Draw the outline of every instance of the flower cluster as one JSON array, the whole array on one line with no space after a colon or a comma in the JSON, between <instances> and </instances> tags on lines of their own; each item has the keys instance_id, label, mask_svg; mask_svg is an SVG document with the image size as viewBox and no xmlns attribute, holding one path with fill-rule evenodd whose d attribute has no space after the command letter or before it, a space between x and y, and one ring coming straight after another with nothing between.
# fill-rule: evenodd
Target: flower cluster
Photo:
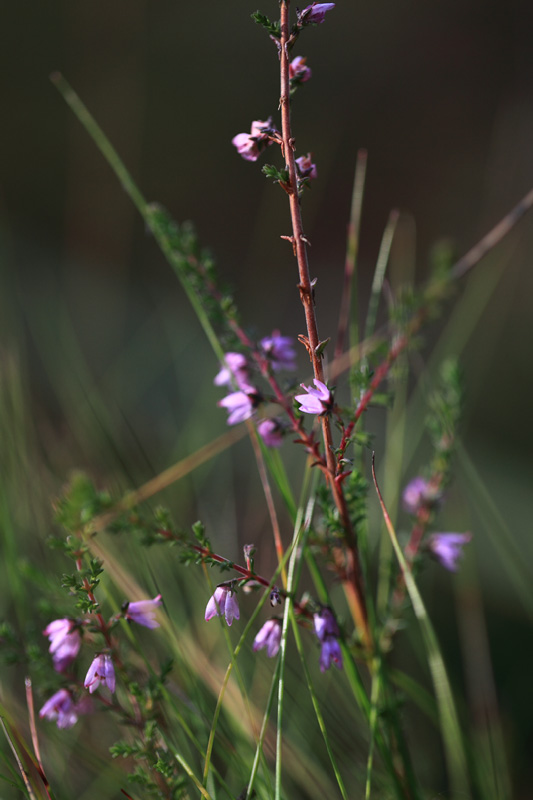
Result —
<instances>
[{"instance_id":1,"label":"flower cluster","mask_svg":"<svg viewBox=\"0 0 533 800\"><path fill-rule=\"evenodd\" d=\"M81 647L81 630L84 622L63 618L52 621L42 633L50 639L49 651L52 655L55 671L65 672L76 658ZM61 688L43 705L39 713L40 717L57 722L58 728L68 728L73 726L80 715L90 713L92 705L88 697L83 695L76 702L71 691ZM91 694L101 686L106 687L112 694L115 690L116 682L115 669L111 652L103 652L94 656L85 678L83 686ZM161 594L153 599L126 603L123 608L123 618L149 628L154 628L160 626L155 616L157 608L161 605Z\"/></svg>"},{"instance_id":2,"label":"flower cluster","mask_svg":"<svg viewBox=\"0 0 533 800\"><path fill-rule=\"evenodd\" d=\"M456 533L446 532L433 534L427 539L426 546L428 551L446 569L453 572L457 571L462 553L462 547L470 541L473 536L469 533ZM402 492L402 505L405 511L416 516L423 507L432 507L442 499L442 491L434 489L429 481L421 476L417 476L410 481Z\"/></svg>"},{"instance_id":3,"label":"flower cluster","mask_svg":"<svg viewBox=\"0 0 533 800\"><path fill-rule=\"evenodd\" d=\"M228 413L228 425L235 425L252 417L257 409L263 401L263 396L257 387L253 384L252 367L244 354L235 352L224 353L224 363L214 379L215 385L233 388L227 396L218 401L219 406L225 408ZM267 365L262 367L266 371L278 372L283 370L292 371L296 369L296 354L291 337L282 336L279 331L274 331L271 336L261 339L257 349L257 356ZM279 419L265 419L258 423L258 431L268 447L278 447L282 444L283 429Z\"/></svg>"}]
</instances>

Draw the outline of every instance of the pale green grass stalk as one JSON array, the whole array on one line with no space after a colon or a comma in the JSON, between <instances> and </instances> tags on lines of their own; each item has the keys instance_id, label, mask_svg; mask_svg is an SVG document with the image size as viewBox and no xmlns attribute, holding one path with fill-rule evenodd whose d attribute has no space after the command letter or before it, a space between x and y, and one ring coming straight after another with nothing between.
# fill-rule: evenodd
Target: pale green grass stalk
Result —
<instances>
[{"instance_id":1,"label":"pale green grass stalk","mask_svg":"<svg viewBox=\"0 0 533 800\"><path fill-rule=\"evenodd\" d=\"M268 724L273 706L278 685L280 666L280 660L278 659L276 664L276 668L273 674L269 693L266 705L260 732L259 735L251 771L245 800L251 800L256 776L264 745L264 741L268 728Z\"/></svg>"},{"instance_id":2,"label":"pale green grass stalk","mask_svg":"<svg viewBox=\"0 0 533 800\"><path fill-rule=\"evenodd\" d=\"M470 797L470 791L466 758L461 729L444 663L436 635L409 567L405 559L379 489L375 474L374 460L372 466L373 477L381 508L389 535L402 572L415 615L419 622L425 646L439 711L439 718L453 798L459 800Z\"/></svg>"},{"instance_id":3,"label":"pale green grass stalk","mask_svg":"<svg viewBox=\"0 0 533 800\"><path fill-rule=\"evenodd\" d=\"M367 151L359 150L357 156L348 229L344 274L344 278L339 315L337 338L335 349L335 359L343 353L346 330L349 328L349 348L356 346L359 340L358 319L357 315L358 305L357 259L359 246L362 211L367 161ZM350 309L354 309L356 313L350 313Z\"/></svg>"},{"instance_id":4,"label":"pale green grass stalk","mask_svg":"<svg viewBox=\"0 0 533 800\"><path fill-rule=\"evenodd\" d=\"M399 211L393 210L390 214L382 238L373 278L368 306L364 332L364 339L367 340L374 334L376 324L379 301L382 293L386 270L389 260L390 252L399 217Z\"/></svg>"}]
</instances>

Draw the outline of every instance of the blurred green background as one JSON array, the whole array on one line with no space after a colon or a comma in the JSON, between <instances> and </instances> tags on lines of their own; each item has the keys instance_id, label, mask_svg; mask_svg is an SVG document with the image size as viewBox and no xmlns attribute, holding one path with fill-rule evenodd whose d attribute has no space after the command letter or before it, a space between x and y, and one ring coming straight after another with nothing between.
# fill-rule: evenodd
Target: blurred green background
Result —
<instances>
[{"instance_id":1,"label":"blurred green background","mask_svg":"<svg viewBox=\"0 0 533 800\"><path fill-rule=\"evenodd\" d=\"M222 433L226 414L214 406L220 394L211 384L218 366L174 276L105 162L47 78L59 69L77 91L118 150L148 199L160 201L178 220L193 219L203 243L211 247L224 277L232 284L246 325L261 336L278 327L291 336L304 331L293 258L280 235L290 232L285 196L233 150L230 138L277 110L278 86L276 48L249 17L256 4L125 0L37 4L23 1L4 5L1 12L3 96L0 207L0 352L3 527L7 542L30 560L46 557L43 541L50 532L49 497L55 495L73 467L85 469L112 488L136 486ZM313 151L320 176L304 200L305 230L312 243L311 269L318 278L317 307L322 338L334 333L341 288L346 229L357 148L366 147L369 154L360 254L361 308L365 305L383 228L393 206L402 212L391 256L392 282L413 272L422 281L433 244L449 236L458 255L470 248L533 184L533 50L530 43L529 2L488 0L356 3L341 0L322 26L306 32L297 49L313 69L313 79L296 94L293 119L298 153ZM464 444L511 532L524 564L532 564L530 525L533 431L530 377L533 216L528 216L466 280L459 299L429 331L430 344L413 363L420 372L434 343L441 342L440 354L459 352L467 386ZM516 798L531 778L527 755L533 732L524 700L532 658L530 620L492 542L461 489L460 469L447 523L472 528L501 708L517 781ZM166 498L184 525L201 516L208 525L227 520L217 544L229 557L237 557L241 545L268 528L246 441L172 490ZM450 606L449 580L427 584L438 609L441 590ZM9 611L15 578L2 565L5 608ZM409 477L417 473L423 455L403 464ZM300 377L307 375L307 360L300 354ZM259 7L275 17L276 2ZM238 542L231 538L229 520L233 520Z\"/></svg>"}]
</instances>

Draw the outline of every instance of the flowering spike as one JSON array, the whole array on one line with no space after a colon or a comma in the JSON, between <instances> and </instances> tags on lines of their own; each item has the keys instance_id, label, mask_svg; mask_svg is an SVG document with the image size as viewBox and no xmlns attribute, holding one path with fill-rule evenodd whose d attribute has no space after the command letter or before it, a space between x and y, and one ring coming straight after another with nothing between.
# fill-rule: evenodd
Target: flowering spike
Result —
<instances>
[{"instance_id":1,"label":"flowering spike","mask_svg":"<svg viewBox=\"0 0 533 800\"><path fill-rule=\"evenodd\" d=\"M67 669L77 656L81 645L81 639L79 629L75 626L75 622L70 619L65 618L52 621L43 631L43 635L49 637L50 641L49 651L52 655L55 670L59 672L63 672Z\"/></svg>"},{"instance_id":2,"label":"flowering spike","mask_svg":"<svg viewBox=\"0 0 533 800\"><path fill-rule=\"evenodd\" d=\"M239 619L240 613L235 592L227 586L218 586L207 604L205 614L205 621L211 620L214 616L224 616L227 623L230 627L234 619Z\"/></svg>"},{"instance_id":3,"label":"flowering spike","mask_svg":"<svg viewBox=\"0 0 533 800\"><path fill-rule=\"evenodd\" d=\"M440 563L448 570L454 572L458 570L459 560L462 555L462 547L472 539L471 533L436 533L429 537L427 544L429 550Z\"/></svg>"},{"instance_id":4,"label":"flowering spike","mask_svg":"<svg viewBox=\"0 0 533 800\"><path fill-rule=\"evenodd\" d=\"M315 378L313 382L316 388L314 389L301 384L308 394L296 395L295 399L300 405L300 411L311 414L324 415L331 411L333 404L333 398L331 392L323 382Z\"/></svg>"},{"instance_id":5,"label":"flowering spike","mask_svg":"<svg viewBox=\"0 0 533 800\"><path fill-rule=\"evenodd\" d=\"M156 609L161 606L161 593L152 600L146 600L131 602L127 604L125 612L125 618L143 626L153 629L159 627L159 623L156 619Z\"/></svg>"},{"instance_id":6,"label":"flowering spike","mask_svg":"<svg viewBox=\"0 0 533 800\"><path fill-rule=\"evenodd\" d=\"M259 650L265 648L269 658L274 657L279 651L281 640L281 635L282 629L280 620L276 618L272 618L264 624L254 639L253 649L255 653Z\"/></svg>"},{"instance_id":7,"label":"flowering spike","mask_svg":"<svg viewBox=\"0 0 533 800\"><path fill-rule=\"evenodd\" d=\"M98 688L101 683L109 689L113 693L115 690L115 673L113 663L110 655L104 654L99 654L94 659L87 673L84 683L84 687L89 689L91 694Z\"/></svg>"}]
</instances>

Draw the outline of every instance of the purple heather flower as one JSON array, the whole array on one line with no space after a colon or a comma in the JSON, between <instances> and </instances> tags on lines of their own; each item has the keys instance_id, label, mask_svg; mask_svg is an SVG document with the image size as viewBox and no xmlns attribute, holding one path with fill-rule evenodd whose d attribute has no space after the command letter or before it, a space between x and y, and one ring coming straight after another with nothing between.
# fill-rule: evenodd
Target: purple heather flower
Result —
<instances>
[{"instance_id":1,"label":"purple heather flower","mask_svg":"<svg viewBox=\"0 0 533 800\"><path fill-rule=\"evenodd\" d=\"M405 511L411 514L417 514L423 504L427 503L431 503L438 499L438 493L431 489L430 482L421 476L417 476L410 481L404 489L402 493L402 505Z\"/></svg>"},{"instance_id":2,"label":"purple heather flower","mask_svg":"<svg viewBox=\"0 0 533 800\"><path fill-rule=\"evenodd\" d=\"M225 408L229 414L227 425L235 425L251 417L261 398L256 388L244 384L239 391L231 393L224 398L218 401L218 405Z\"/></svg>"},{"instance_id":3,"label":"purple heather flower","mask_svg":"<svg viewBox=\"0 0 533 800\"><path fill-rule=\"evenodd\" d=\"M320 3L314 2L305 8L304 8L302 12L297 12L298 22L299 26L305 25L310 23L319 24L323 23L327 12L335 7L335 3Z\"/></svg>"},{"instance_id":4,"label":"purple heather flower","mask_svg":"<svg viewBox=\"0 0 533 800\"><path fill-rule=\"evenodd\" d=\"M328 636L339 637L339 629L335 618L332 611L328 607L324 607L319 613L314 614L313 620L314 624L315 632L320 642L323 642Z\"/></svg>"},{"instance_id":5,"label":"purple heather flower","mask_svg":"<svg viewBox=\"0 0 533 800\"><path fill-rule=\"evenodd\" d=\"M306 58L301 56L296 56L289 65L289 77L293 84L298 84L306 82L312 77L312 71L306 64Z\"/></svg>"},{"instance_id":6,"label":"purple heather flower","mask_svg":"<svg viewBox=\"0 0 533 800\"><path fill-rule=\"evenodd\" d=\"M253 650L256 651L265 648L269 658L274 657L278 652L280 647L282 627L280 619L272 618L264 624L256 636L253 645Z\"/></svg>"},{"instance_id":7,"label":"purple heather flower","mask_svg":"<svg viewBox=\"0 0 533 800\"><path fill-rule=\"evenodd\" d=\"M331 410L333 402L332 394L326 385L322 382L315 378L313 382L316 388L314 389L301 384L308 394L296 395L295 399L300 405L300 411L311 414L323 415L327 413Z\"/></svg>"},{"instance_id":8,"label":"purple heather flower","mask_svg":"<svg viewBox=\"0 0 533 800\"><path fill-rule=\"evenodd\" d=\"M153 629L160 626L156 618L156 609L161 606L161 593L152 600L143 600L128 603L125 610L125 618L143 626Z\"/></svg>"},{"instance_id":9,"label":"purple heather flower","mask_svg":"<svg viewBox=\"0 0 533 800\"><path fill-rule=\"evenodd\" d=\"M74 703L72 696L66 689L60 689L44 704L39 713L40 718L56 721L58 728L63 729L72 727L77 721L79 715L89 713L92 709L92 704L89 698L82 698L78 703Z\"/></svg>"},{"instance_id":10,"label":"purple heather flower","mask_svg":"<svg viewBox=\"0 0 533 800\"><path fill-rule=\"evenodd\" d=\"M333 636L329 636L322 642L319 663L321 672L328 670L332 661L338 669L342 669L343 665L342 653L339 640Z\"/></svg>"},{"instance_id":11,"label":"purple heather flower","mask_svg":"<svg viewBox=\"0 0 533 800\"><path fill-rule=\"evenodd\" d=\"M296 163L298 167L299 173L301 178L307 178L308 180L312 180L317 178L317 171L316 164L312 162L312 154L308 153L306 156L302 156L296 159Z\"/></svg>"},{"instance_id":12,"label":"purple heather flower","mask_svg":"<svg viewBox=\"0 0 533 800\"><path fill-rule=\"evenodd\" d=\"M257 120L252 122L250 134L244 133L237 134L232 140L232 144L236 147L238 152L245 160L256 161L262 151L272 143L271 134L275 132L271 117L266 121Z\"/></svg>"},{"instance_id":13,"label":"purple heather flower","mask_svg":"<svg viewBox=\"0 0 533 800\"><path fill-rule=\"evenodd\" d=\"M294 341L293 337L282 336L279 331L275 330L270 337L263 338L260 342L260 347L269 360L274 371L288 370L292 371L296 369L296 352L293 345Z\"/></svg>"},{"instance_id":14,"label":"purple heather flower","mask_svg":"<svg viewBox=\"0 0 533 800\"><path fill-rule=\"evenodd\" d=\"M459 565L458 562L462 554L462 547L472 539L471 533L435 533L428 538L427 545L430 551L441 564L448 570L453 572L457 571Z\"/></svg>"},{"instance_id":15,"label":"purple heather flower","mask_svg":"<svg viewBox=\"0 0 533 800\"><path fill-rule=\"evenodd\" d=\"M59 672L64 672L75 659L79 651L81 644L81 640L80 633L73 620L65 618L52 621L43 631L43 635L49 637L50 641L49 651L52 655L55 670Z\"/></svg>"},{"instance_id":16,"label":"purple heather flower","mask_svg":"<svg viewBox=\"0 0 533 800\"><path fill-rule=\"evenodd\" d=\"M99 654L94 659L87 673L84 683L84 687L89 689L91 694L102 684L106 686L113 693L115 690L115 672L111 656L104 654Z\"/></svg>"},{"instance_id":17,"label":"purple heather flower","mask_svg":"<svg viewBox=\"0 0 533 800\"><path fill-rule=\"evenodd\" d=\"M278 419L264 419L259 422L257 426L258 432L262 438L264 443L267 447L276 448L281 447L283 440L282 427Z\"/></svg>"},{"instance_id":18,"label":"purple heather flower","mask_svg":"<svg viewBox=\"0 0 533 800\"><path fill-rule=\"evenodd\" d=\"M235 592L227 586L218 586L210 599L207 605L205 613L205 621L211 620L214 616L224 616L227 623L230 627L234 619L239 619L240 613L236 597Z\"/></svg>"},{"instance_id":19,"label":"purple heather flower","mask_svg":"<svg viewBox=\"0 0 533 800\"><path fill-rule=\"evenodd\" d=\"M218 386L232 386L234 381L240 387L248 383L248 363L246 358L243 354L234 352L224 353L225 364L221 369L214 379L214 384Z\"/></svg>"},{"instance_id":20,"label":"purple heather flower","mask_svg":"<svg viewBox=\"0 0 533 800\"><path fill-rule=\"evenodd\" d=\"M339 670L343 665L342 653L339 641L339 629L335 618L332 612L329 608L325 607L313 617L315 632L321 644L320 667L322 672L326 671L330 667L332 660Z\"/></svg>"}]
</instances>

